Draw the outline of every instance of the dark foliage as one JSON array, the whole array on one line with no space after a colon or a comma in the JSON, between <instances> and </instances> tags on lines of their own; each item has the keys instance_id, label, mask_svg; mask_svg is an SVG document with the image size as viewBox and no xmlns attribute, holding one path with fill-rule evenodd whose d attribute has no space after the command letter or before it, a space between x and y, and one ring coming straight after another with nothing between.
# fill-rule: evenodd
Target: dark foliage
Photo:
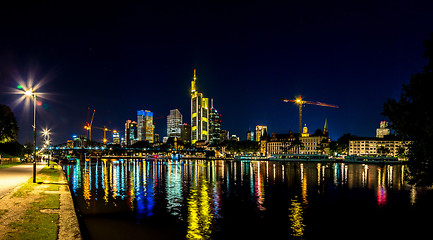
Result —
<instances>
[{"instance_id":1,"label":"dark foliage","mask_svg":"<svg viewBox=\"0 0 433 240\"><path fill-rule=\"evenodd\" d=\"M0 105L0 143L4 143L13 142L17 140L18 132L18 127L16 119L13 112L11 110L8 106L4 105Z\"/></svg>"},{"instance_id":2,"label":"dark foliage","mask_svg":"<svg viewBox=\"0 0 433 240\"><path fill-rule=\"evenodd\" d=\"M425 66L424 71L413 75L408 85L403 85L400 100L389 99L384 105L383 115L387 116L391 123L391 128L404 139L412 141L409 150L408 158L409 160L409 179L412 183L420 185L433 185L433 155L432 151L433 141L433 100L432 96L433 90L433 32L428 40L423 43L426 48L424 55L428 60L428 64Z\"/></svg>"},{"instance_id":3,"label":"dark foliage","mask_svg":"<svg viewBox=\"0 0 433 240\"><path fill-rule=\"evenodd\" d=\"M13 156L22 156L23 154L23 146L19 143L15 141L11 142L3 143L0 143L0 153L7 154Z\"/></svg>"}]
</instances>

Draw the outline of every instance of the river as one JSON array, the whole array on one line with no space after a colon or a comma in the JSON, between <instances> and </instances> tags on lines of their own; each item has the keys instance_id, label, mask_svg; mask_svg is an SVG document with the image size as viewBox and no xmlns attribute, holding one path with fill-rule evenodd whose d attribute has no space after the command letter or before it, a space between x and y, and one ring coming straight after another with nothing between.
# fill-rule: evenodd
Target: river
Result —
<instances>
[{"instance_id":1,"label":"river","mask_svg":"<svg viewBox=\"0 0 433 240\"><path fill-rule=\"evenodd\" d=\"M89 161L79 161L74 165L63 165L80 218L81 228L85 239L287 239L358 239L362 238L377 239L413 239L429 235L430 219L433 212L432 206L433 192L430 188L417 188L407 184L404 179L406 165L325 163L311 163L268 161L192 160L159 160L93 159Z\"/></svg>"}]
</instances>

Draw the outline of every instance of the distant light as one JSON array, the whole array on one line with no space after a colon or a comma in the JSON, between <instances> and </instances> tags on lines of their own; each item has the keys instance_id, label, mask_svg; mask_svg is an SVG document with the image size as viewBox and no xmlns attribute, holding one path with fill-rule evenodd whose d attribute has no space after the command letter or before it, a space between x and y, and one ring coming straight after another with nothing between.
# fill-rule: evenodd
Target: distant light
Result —
<instances>
[{"instance_id":1,"label":"distant light","mask_svg":"<svg viewBox=\"0 0 433 240\"><path fill-rule=\"evenodd\" d=\"M73 135L72 138L77 138L77 135Z\"/></svg>"}]
</instances>

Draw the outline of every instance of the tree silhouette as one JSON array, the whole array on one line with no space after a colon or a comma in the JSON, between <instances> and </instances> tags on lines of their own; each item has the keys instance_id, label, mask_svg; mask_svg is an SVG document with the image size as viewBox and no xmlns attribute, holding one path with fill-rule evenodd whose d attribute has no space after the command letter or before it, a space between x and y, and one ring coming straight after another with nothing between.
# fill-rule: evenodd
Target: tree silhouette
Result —
<instances>
[{"instance_id":1,"label":"tree silhouette","mask_svg":"<svg viewBox=\"0 0 433 240\"><path fill-rule=\"evenodd\" d=\"M18 127L16 119L13 113L9 107L5 105L0 105L0 143L6 143L13 142L17 140L18 132Z\"/></svg>"},{"instance_id":2,"label":"tree silhouette","mask_svg":"<svg viewBox=\"0 0 433 240\"><path fill-rule=\"evenodd\" d=\"M403 85L400 100L389 99L384 105L383 115L387 116L391 123L391 128L400 136L404 139L413 141L409 146L408 160L409 178L410 182L419 185L433 185L433 154L431 150L433 143L433 99L431 96L433 88L433 33L431 33L430 38L423 43L426 48L424 55L428 60L428 64L424 68L424 72L413 74L408 85Z\"/></svg>"}]
</instances>

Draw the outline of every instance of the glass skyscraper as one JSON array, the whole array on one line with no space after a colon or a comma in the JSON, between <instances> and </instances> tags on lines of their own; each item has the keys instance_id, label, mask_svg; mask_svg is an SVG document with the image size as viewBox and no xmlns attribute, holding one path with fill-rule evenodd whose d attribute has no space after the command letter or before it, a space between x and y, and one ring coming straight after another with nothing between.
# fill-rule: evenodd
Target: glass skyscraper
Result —
<instances>
[{"instance_id":1,"label":"glass skyscraper","mask_svg":"<svg viewBox=\"0 0 433 240\"><path fill-rule=\"evenodd\" d=\"M137 113L137 140L140 141L148 141L149 143L153 143L154 141L154 131L153 118L153 114L151 111L145 110L138 110Z\"/></svg>"},{"instance_id":2,"label":"glass skyscraper","mask_svg":"<svg viewBox=\"0 0 433 240\"><path fill-rule=\"evenodd\" d=\"M170 115L167 116L167 137L175 137L180 138L181 134L181 127L183 123L182 115L178 109L172 109L174 110L170 110Z\"/></svg>"},{"instance_id":3,"label":"glass skyscraper","mask_svg":"<svg viewBox=\"0 0 433 240\"><path fill-rule=\"evenodd\" d=\"M194 144L198 141L202 140L207 141L209 140L209 103L208 98L204 98L203 94L198 92L196 88L196 69L194 69L194 74L193 81L191 81L191 143Z\"/></svg>"}]
</instances>

